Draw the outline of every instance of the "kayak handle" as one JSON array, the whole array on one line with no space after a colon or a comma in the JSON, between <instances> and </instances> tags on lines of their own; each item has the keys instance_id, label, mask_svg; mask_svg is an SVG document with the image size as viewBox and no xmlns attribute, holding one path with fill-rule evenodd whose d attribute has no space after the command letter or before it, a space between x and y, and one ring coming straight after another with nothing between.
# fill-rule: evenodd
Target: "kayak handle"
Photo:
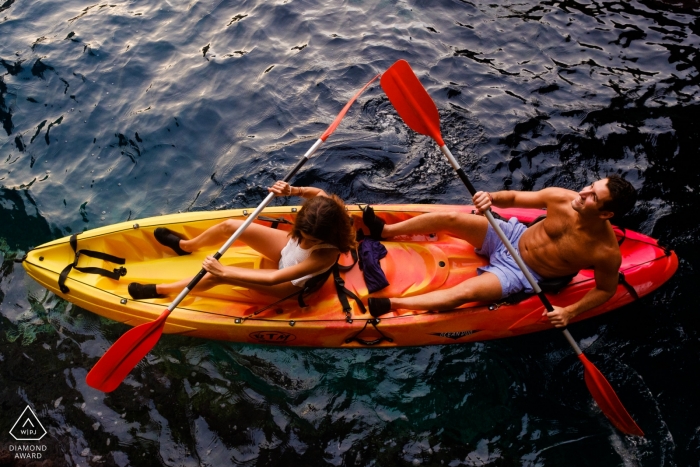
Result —
<instances>
[{"instance_id":1,"label":"kayak handle","mask_svg":"<svg viewBox=\"0 0 700 467\"><path fill-rule=\"evenodd\" d=\"M366 346L372 346L377 345L385 341L393 344L393 338L385 335L377 326L380 321L380 319L375 318L373 319L366 320L365 324L361 330L345 340L345 343L348 344L354 341ZM366 329L368 324L372 324L375 330L379 333L380 337L370 341L359 337Z\"/></svg>"}]
</instances>

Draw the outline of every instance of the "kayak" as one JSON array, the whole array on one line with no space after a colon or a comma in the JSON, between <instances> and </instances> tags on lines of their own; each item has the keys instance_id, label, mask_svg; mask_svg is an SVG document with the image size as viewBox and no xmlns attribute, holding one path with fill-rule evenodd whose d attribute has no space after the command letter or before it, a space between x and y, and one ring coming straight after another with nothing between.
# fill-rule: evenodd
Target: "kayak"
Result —
<instances>
[{"instance_id":1,"label":"kayak","mask_svg":"<svg viewBox=\"0 0 700 467\"><path fill-rule=\"evenodd\" d=\"M553 328L547 320L542 318L543 306L535 295L528 296L515 303L468 303L449 311L429 311L395 310L375 320L355 299L349 299L345 311L335 285L338 280L366 306L369 295L362 271L349 254L341 256L338 264L353 267L339 273L339 280L332 275L315 291L303 297L303 307L296 296L276 303L277 298L241 287L221 285L205 291L193 290L168 317L163 332L245 343L316 347L393 347L461 343L509 337ZM175 297L133 300L126 290L129 282L152 283L170 282L194 276L198 272L205 257L215 252L219 244L182 257L156 242L152 232L158 227L166 227L189 238L228 218L246 219L252 210L238 210L180 213L125 222L98 228L49 242L29 251L22 262L30 277L58 296L98 315L133 326L156 320ZM382 241L388 254L379 262L390 285L371 297L406 297L452 287L475 275L477 268L487 263L469 243L442 232L426 235L405 235ZM679 265L676 254L648 236L615 227L623 259L616 294L607 302L576 317L573 322L593 317L625 305L656 290L673 275ZM428 212L446 211L475 212L472 206L426 205L377 205L374 212L391 224ZM594 286L593 270L582 270L564 287L548 295L553 305L565 306L579 300ZM259 269L266 261L255 251L239 241L232 245L220 260L222 264ZM288 231L300 207L267 207L254 222ZM546 211L531 209L494 209L504 220L514 216L524 223L532 222ZM360 207L347 206L356 228L366 231Z\"/></svg>"}]
</instances>

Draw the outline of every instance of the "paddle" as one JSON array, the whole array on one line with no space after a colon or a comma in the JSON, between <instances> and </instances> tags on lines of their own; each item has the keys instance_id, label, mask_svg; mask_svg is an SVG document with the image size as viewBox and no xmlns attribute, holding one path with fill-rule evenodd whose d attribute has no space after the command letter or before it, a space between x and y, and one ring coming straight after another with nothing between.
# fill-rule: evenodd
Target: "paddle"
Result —
<instances>
[{"instance_id":1,"label":"paddle","mask_svg":"<svg viewBox=\"0 0 700 467\"><path fill-rule=\"evenodd\" d=\"M137 326L127 332L112 345L87 375L86 381L89 386L104 392L110 392L117 388L126 376L134 367L155 345L161 336L167 317L199 282L206 275L206 270L202 269L155 321ZM283 179L286 183L290 180L338 126L352 104L367 87L379 77L378 74L350 99L335 119L322 135ZM217 252L213 257L218 260L239 237L276 195L270 192L256 209Z\"/></svg>"},{"instance_id":2,"label":"paddle","mask_svg":"<svg viewBox=\"0 0 700 467\"><path fill-rule=\"evenodd\" d=\"M399 115L410 128L419 133L429 136L434 139L473 197L476 191L457 161L446 146L441 136L439 115L436 105L420 82L407 62L399 59L381 77L381 85ZM594 399L602 411L619 430L628 434L643 436L642 431L627 412L607 380L600 372L586 357L566 328L564 328L563 333L583 364L586 384ZM489 208L484 214L522 271L547 310L553 311L552 305L496 221Z\"/></svg>"}]
</instances>

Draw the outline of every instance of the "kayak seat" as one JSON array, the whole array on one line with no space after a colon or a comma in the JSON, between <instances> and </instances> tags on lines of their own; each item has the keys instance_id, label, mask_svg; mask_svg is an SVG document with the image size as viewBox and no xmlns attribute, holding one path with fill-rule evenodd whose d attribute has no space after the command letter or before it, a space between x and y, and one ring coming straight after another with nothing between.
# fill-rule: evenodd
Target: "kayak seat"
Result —
<instances>
[{"instance_id":1,"label":"kayak seat","mask_svg":"<svg viewBox=\"0 0 700 467\"><path fill-rule=\"evenodd\" d=\"M448 259L444 251L435 245L403 242L383 242L388 251L386 257L379 261L390 285L381 291L377 296L409 296L421 294L437 288L444 284L449 274Z\"/></svg>"}]
</instances>

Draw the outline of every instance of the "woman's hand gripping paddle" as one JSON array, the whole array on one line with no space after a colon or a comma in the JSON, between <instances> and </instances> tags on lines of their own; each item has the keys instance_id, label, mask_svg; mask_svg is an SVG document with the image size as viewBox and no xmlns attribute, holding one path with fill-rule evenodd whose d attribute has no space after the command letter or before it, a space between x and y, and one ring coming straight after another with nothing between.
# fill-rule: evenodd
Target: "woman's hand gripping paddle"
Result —
<instances>
[{"instance_id":1,"label":"woman's hand gripping paddle","mask_svg":"<svg viewBox=\"0 0 700 467\"><path fill-rule=\"evenodd\" d=\"M476 191L457 161L446 146L441 136L439 115L436 105L422 85L407 62L400 59L382 75L381 85L398 114L411 129L434 139L473 197ZM586 357L568 331L564 329L564 335L577 354L584 366L586 383L594 399L602 411L619 430L627 434L643 436L643 433L628 413L607 380L600 372ZM489 209L485 214L488 220L522 271L548 311L553 311L553 307L527 268L517 252L498 225Z\"/></svg>"},{"instance_id":2,"label":"woman's hand gripping paddle","mask_svg":"<svg viewBox=\"0 0 700 467\"><path fill-rule=\"evenodd\" d=\"M104 392L110 392L117 388L126 376L135 366L155 345L161 336L166 320L169 315L206 274L206 270L202 269L163 312L157 320L137 326L127 332L112 345L87 375L86 381L89 386ZM380 76L377 75L349 100L345 106L332 123L283 180L288 182L315 152L318 148L338 126L352 104L367 87ZM219 259L270 202L276 196L271 192L256 209L218 251L213 257Z\"/></svg>"}]
</instances>

